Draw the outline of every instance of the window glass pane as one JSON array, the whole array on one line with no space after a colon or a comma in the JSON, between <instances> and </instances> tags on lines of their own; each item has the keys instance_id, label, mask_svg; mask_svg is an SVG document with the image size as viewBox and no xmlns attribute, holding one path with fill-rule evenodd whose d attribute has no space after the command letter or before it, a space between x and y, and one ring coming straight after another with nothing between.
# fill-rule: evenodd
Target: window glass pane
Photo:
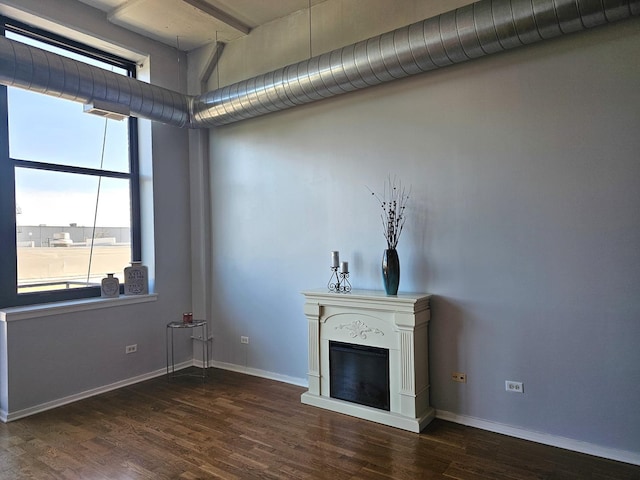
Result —
<instances>
[{"instance_id":1,"label":"window glass pane","mask_svg":"<svg viewBox=\"0 0 640 480\"><path fill-rule=\"evenodd\" d=\"M26 160L123 172L129 172L128 119L120 121L106 119L95 115L83 113L82 106L76 102L15 88L8 88L9 136L10 156L15 159Z\"/></svg>"},{"instance_id":2,"label":"window glass pane","mask_svg":"<svg viewBox=\"0 0 640 480\"><path fill-rule=\"evenodd\" d=\"M130 231L130 196L128 180L22 168L16 168L16 223L17 227L18 293L98 284L109 273L115 273L118 278L123 279L123 270L131 262Z\"/></svg>"},{"instance_id":3,"label":"window glass pane","mask_svg":"<svg viewBox=\"0 0 640 480\"><path fill-rule=\"evenodd\" d=\"M15 159L35 161L124 172L129 172L128 118L121 121L111 120L83 112L83 105L77 102L16 88L8 88L9 142L10 156ZM6 37L67 57L109 70L127 76L127 70L59 48L8 31Z\"/></svg>"}]
</instances>

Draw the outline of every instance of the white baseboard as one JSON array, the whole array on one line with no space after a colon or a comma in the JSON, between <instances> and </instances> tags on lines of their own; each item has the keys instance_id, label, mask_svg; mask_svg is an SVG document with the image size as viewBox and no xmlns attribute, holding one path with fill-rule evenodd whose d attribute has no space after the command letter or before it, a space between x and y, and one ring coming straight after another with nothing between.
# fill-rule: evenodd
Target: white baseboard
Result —
<instances>
[{"instance_id":1,"label":"white baseboard","mask_svg":"<svg viewBox=\"0 0 640 480\"><path fill-rule=\"evenodd\" d=\"M446 411L442 410L436 410L436 417L448 421L518 438L599 457L636 465L640 465L640 453L606 447L586 442L539 432L532 431L521 428ZM218 368L275 380L303 387L308 387L307 379L285 376L262 370L250 368L234 364L212 361L211 366Z\"/></svg>"},{"instance_id":2,"label":"white baseboard","mask_svg":"<svg viewBox=\"0 0 640 480\"><path fill-rule=\"evenodd\" d=\"M568 438L527 430L522 428L441 410L436 410L436 417L448 421L518 438L604 458L636 465L640 465L640 453L610 448ZM11 413L0 409L0 420L6 423L110 391L157 377L166 374L166 368L158 370L69 396L17 411ZM304 387L308 387L307 379L283 375L267 371L224 362L210 361L209 366ZM195 360L180 363L175 366L176 370L187 368L191 366L202 367L202 361Z\"/></svg>"},{"instance_id":3,"label":"white baseboard","mask_svg":"<svg viewBox=\"0 0 640 480\"><path fill-rule=\"evenodd\" d=\"M269 379L303 387L308 387L308 382L306 378L293 377L263 370L242 366L235 364L215 361L211 361L209 366L217 368ZM202 362L197 362L193 363L197 366L201 366Z\"/></svg>"},{"instance_id":4,"label":"white baseboard","mask_svg":"<svg viewBox=\"0 0 640 480\"><path fill-rule=\"evenodd\" d=\"M107 385L92 389L72 395L13 412L8 412L4 410L0 410L0 420L5 423L23 418L71 403L97 395L154 378L166 374L166 367L158 370L130 378ZM191 361L186 361L175 365L176 370L186 368L195 364Z\"/></svg>"},{"instance_id":5,"label":"white baseboard","mask_svg":"<svg viewBox=\"0 0 640 480\"><path fill-rule=\"evenodd\" d=\"M8 412L4 409L0 410L0 421L5 423L23 418L71 403L97 395L154 378L166 374L166 367L152 372L130 378L107 385L68 396L16 411ZM228 363L211 361L208 365L213 367L237 372L305 387L307 386L307 380L274 373L263 370L250 368ZM196 360L192 360L175 364L175 371L194 366L201 368L204 362Z\"/></svg>"},{"instance_id":6,"label":"white baseboard","mask_svg":"<svg viewBox=\"0 0 640 480\"><path fill-rule=\"evenodd\" d=\"M518 438L599 457L636 465L640 465L640 453L609 448L586 442L558 436L528 430L521 428L446 411L442 410L436 410L436 417L448 421ZM233 364L218 362L212 362L212 366L223 369L284 382L304 387L308 387L307 379L285 376L262 370L249 368Z\"/></svg>"},{"instance_id":7,"label":"white baseboard","mask_svg":"<svg viewBox=\"0 0 640 480\"><path fill-rule=\"evenodd\" d=\"M604 458L636 465L640 465L640 453L609 448L590 443L544 433L532 431L521 428L464 415L460 415L455 413L441 410L436 410L436 417L448 421L518 438L582 453Z\"/></svg>"}]
</instances>

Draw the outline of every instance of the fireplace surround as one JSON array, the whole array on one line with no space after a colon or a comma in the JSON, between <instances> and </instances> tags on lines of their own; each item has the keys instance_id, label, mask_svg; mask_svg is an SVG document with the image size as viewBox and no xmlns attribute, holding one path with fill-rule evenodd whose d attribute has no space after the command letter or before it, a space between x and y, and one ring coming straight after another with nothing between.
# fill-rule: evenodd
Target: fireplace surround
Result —
<instances>
[{"instance_id":1,"label":"fireplace surround","mask_svg":"<svg viewBox=\"0 0 640 480\"><path fill-rule=\"evenodd\" d=\"M304 312L308 321L308 337L309 345L308 374L309 390L301 395L302 403L326 409L414 432L419 432L433 419L435 412L429 405L428 351L428 324L430 317L430 296L426 294L400 294L388 297L384 292L357 290L345 295L329 293L324 290L311 290L302 292L305 297ZM388 351L388 384L389 402L388 409L365 405L332 396L331 377L330 347L331 343L359 346L376 351Z\"/></svg>"}]
</instances>

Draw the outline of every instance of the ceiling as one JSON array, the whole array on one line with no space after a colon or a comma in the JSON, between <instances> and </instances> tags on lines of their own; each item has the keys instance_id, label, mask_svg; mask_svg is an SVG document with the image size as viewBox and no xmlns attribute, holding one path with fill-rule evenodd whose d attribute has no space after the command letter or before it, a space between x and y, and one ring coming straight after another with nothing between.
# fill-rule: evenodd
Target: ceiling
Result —
<instances>
[{"instance_id":1,"label":"ceiling","mask_svg":"<svg viewBox=\"0 0 640 480\"><path fill-rule=\"evenodd\" d=\"M307 9L312 5L320 3L325 0L79 0L84 3L104 11L108 20L114 24L185 51L189 51L217 40L226 43L248 34L254 28L297 11Z\"/></svg>"}]
</instances>

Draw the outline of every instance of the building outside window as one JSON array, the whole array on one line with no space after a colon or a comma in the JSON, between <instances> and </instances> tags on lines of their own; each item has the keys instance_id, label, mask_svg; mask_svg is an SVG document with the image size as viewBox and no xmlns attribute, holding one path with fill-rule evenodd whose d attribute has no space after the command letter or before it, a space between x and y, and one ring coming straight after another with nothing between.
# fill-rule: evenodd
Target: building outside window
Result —
<instances>
[{"instance_id":1,"label":"building outside window","mask_svg":"<svg viewBox=\"0 0 640 480\"><path fill-rule=\"evenodd\" d=\"M123 270L131 261L140 259L140 232L137 145L137 124L134 118L115 120L83 112L83 104L13 87L0 87L0 180L0 307L100 296L100 280L112 272L123 281ZM127 76L135 76L134 63L7 19L3 19L5 37Z\"/></svg>"}]
</instances>

